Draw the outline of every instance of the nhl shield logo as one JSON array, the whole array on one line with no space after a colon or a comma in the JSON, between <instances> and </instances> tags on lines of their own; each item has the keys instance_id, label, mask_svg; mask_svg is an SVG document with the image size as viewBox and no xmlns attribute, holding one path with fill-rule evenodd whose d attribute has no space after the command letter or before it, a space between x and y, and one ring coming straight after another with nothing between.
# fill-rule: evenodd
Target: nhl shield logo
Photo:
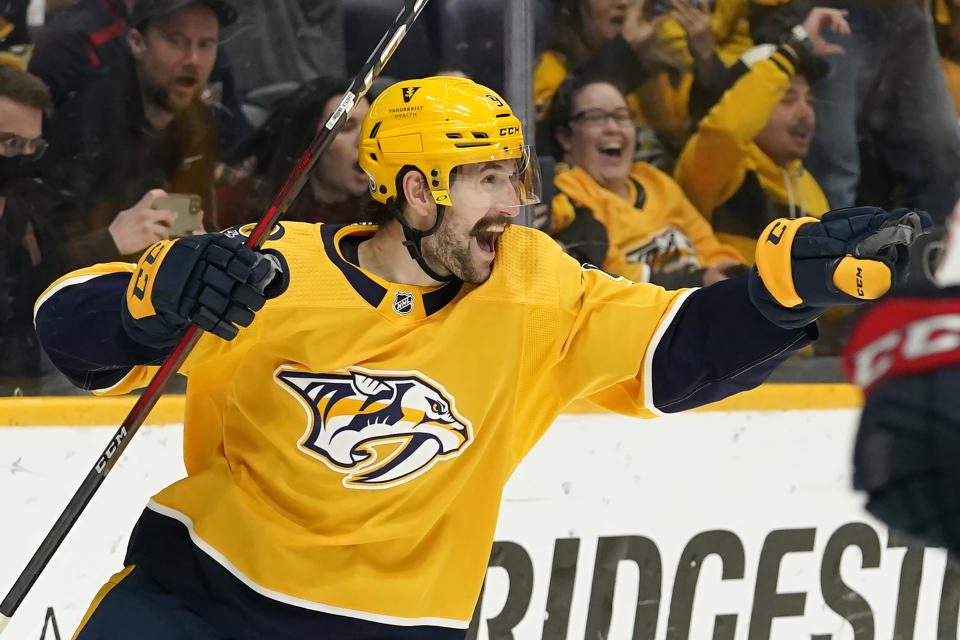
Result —
<instances>
[{"instance_id":1,"label":"nhl shield logo","mask_svg":"<svg viewBox=\"0 0 960 640\"><path fill-rule=\"evenodd\" d=\"M408 315L413 311L415 298L413 294L401 291L396 293L393 303L393 308L396 313L400 315Z\"/></svg>"}]
</instances>

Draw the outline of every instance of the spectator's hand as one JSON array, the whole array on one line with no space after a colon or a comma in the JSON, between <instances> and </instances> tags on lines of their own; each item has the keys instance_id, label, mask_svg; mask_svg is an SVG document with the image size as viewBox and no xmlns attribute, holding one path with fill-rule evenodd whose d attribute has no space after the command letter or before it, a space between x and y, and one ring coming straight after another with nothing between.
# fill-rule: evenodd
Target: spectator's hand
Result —
<instances>
[{"instance_id":1,"label":"spectator's hand","mask_svg":"<svg viewBox=\"0 0 960 640\"><path fill-rule=\"evenodd\" d=\"M715 40L711 22L711 15L708 7L703 4L691 5L684 0L670 0L673 8L672 15L682 27L687 35L688 47L692 56L698 60L708 59L713 55Z\"/></svg>"},{"instance_id":2,"label":"spectator's hand","mask_svg":"<svg viewBox=\"0 0 960 640\"><path fill-rule=\"evenodd\" d=\"M715 283L729 278L728 272L729 268L743 264L738 261L731 259L726 259L707 268L703 274L703 286L709 286Z\"/></svg>"},{"instance_id":3,"label":"spectator's hand","mask_svg":"<svg viewBox=\"0 0 960 640\"><path fill-rule=\"evenodd\" d=\"M152 208L153 203L158 199L167 196L166 192L160 189L155 189L147 192L132 208L121 211L110 225L108 229L120 255L130 255L145 249L159 240L163 240L169 238L169 229L174 223L174 216L172 211Z\"/></svg>"},{"instance_id":4,"label":"spectator's hand","mask_svg":"<svg viewBox=\"0 0 960 640\"><path fill-rule=\"evenodd\" d=\"M232 164L221 162L216 164L214 168L214 179L217 185L233 185L252 176L256 168L256 156L250 156L242 160Z\"/></svg>"},{"instance_id":5,"label":"spectator's hand","mask_svg":"<svg viewBox=\"0 0 960 640\"><path fill-rule=\"evenodd\" d=\"M209 232L205 229L204 220L205 212L201 209L197 215L199 228L193 231L192 235L203 235Z\"/></svg>"},{"instance_id":6,"label":"spectator's hand","mask_svg":"<svg viewBox=\"0 0 960 640\"><path fill-rule=\"evenodd\" d=\"M660 24L669 17L669 13L648 17L645 11L646 0L639 0L636 4L632 4L628 9L622 34L625 40L636 50L645 48L655 34Z\"/></svg>"},{"instance_id":7,"label":"spectator's hand","mask_svg":"<svg viewBox=\"0 0 960 640\"><path fill-rule=\"evenodd\" d=\"M542 231L549 232L549 226L551 221L550 212L550 206L545 203L541 203L532 207L532 218L531 223L533 227Z\"/></svg>"},{"instance_id":8,"label":"spectator's hand","mask_svg":"<svg viewBox=\"0 0 960 640\"><path fill-rule=\"evenodd\" d=\"M834 33L847 36L852 32L845 17L848 11L822 7L815 7L810 12L802 25L806 31L811 41L813 53L819 56L844 55L845 51L843 47L826 41L821 33L827 29Z\"/></svg>"}]
</instances>

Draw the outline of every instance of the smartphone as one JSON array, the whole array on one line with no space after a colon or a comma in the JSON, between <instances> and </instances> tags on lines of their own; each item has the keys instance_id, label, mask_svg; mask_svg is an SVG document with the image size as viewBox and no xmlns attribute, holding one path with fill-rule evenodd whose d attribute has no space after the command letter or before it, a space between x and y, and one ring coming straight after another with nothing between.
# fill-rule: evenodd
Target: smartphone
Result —
<instances>
[{"instance_id":1,"label":"smartphone","mask_svg":"<svg viewBox=\"0 0 960 640\"><path fill-rule=\"evenodd\" d=\"M647 18L660 15L670 12L673 8L672 3L668 0L647 0L645 7ZM684 0L684 4L697 8L710 5L704 1L698 0Z\"/></svg>"},{"instance_id":2,"label":"smartphone","mask_svg":"<svg viewBox=\"0 0 960 640\"><path fill-rule=\"evenodd\" d=\"M669 0L647 0L646 9L646 13L648 17L657 16L669 12L672 7Z\"/></svg>"},{"instance_id":3,"label":"smartphone","mask_svg":"<svg viewBox=\"0 0 960 640\"><path fill-rule=\"evenodd\" d=\"M170 237L180 237L191 235L196 231L202 230L201 214L202 200L198 194L185 194L171 193L166 197L157 199L152 205L152 209L163 209L171 211L174 216L174 222L169 233Z\"/></svg>"}]
</instances>

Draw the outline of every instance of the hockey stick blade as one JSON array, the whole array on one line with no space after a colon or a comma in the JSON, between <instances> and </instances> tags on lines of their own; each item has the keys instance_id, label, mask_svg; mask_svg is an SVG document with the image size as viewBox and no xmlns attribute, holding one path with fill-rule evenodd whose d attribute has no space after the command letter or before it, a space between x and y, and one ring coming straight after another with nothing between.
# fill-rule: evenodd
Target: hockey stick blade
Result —
<instances>
[{"instance_id":1,"label":"hockey stick blade","mask_svg":"<svg viewBox=\"0 0 960 640\"><path fill-rule=\"evenodd\" d=\"M192 325L155 375L85 478L12 587L0 604L0 634L6 626L103 481L164 391L199 339L202 332L197 325ZM351 83L334 114L317 134L268 209L251 232L245 243L249 248L258 249L305 184L312 168L346 121L355 104L365 95L429 0L407 0L391 27L385 34Z\"/></svg>"}]
</instances>

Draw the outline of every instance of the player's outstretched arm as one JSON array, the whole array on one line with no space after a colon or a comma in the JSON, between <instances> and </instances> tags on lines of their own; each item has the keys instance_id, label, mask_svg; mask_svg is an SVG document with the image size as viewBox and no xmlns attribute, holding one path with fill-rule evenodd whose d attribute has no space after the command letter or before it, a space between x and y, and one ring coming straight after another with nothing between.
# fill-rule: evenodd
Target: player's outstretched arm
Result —
<instances>
[{"instance_id":1,"label":"player's outstretched arm","mask_svg":"<svg viewBox=\"0 0 960 640\"><path fill-rule=\"evenodd\" d=\"M249 325L266 300L279 294L286 285L282 259L273 254L256 252L244 246L240 240L219 234L208 234L160 242L146 250L131 275L129 265L102 265L70 274L53 285L39 300L35 312L35 320L40 343L56 367L81 388L105 389L120 379L134 366L162 362L191 322L226 340L233 340L240 328Z\"/></svg>"},{"instance_id":2,"label":"player's outstretched arm","mask_svg":"<svg viewBox=\"0 0 960 640\"><path fill-rule=\"evenodd\" d=\"M902 209L889 212L873 207L857 207L830 211L819 220L809 217L791 220L782 218L770 223L758 240L755 267L751 275L749 288L751 299L760 312L776 325L787 328L800 327L812 322L830 306L858 304L882 297L895 283L904 281L909 260L909 246L931 227L932 220L926 212Z\"/></svg>"}]
</instances>

